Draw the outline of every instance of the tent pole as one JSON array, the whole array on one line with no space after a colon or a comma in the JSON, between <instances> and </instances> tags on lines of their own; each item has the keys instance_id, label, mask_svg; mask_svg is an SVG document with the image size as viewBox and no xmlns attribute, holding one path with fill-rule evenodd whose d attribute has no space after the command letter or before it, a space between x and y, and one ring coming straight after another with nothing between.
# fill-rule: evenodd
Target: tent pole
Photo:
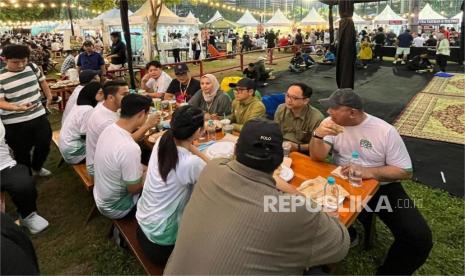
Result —
<instances>
[{"instance_id":1,"label":"tent pole","mask_svg":"<svg viewBox=\"0 0 465 276\"><path fill-rule=\"evenodd\" d=\"M123 31L126 42L127 55L128 59L128 67L130 79L130 85L131 89L136 89L134 73L132 59L133 59L132 52L129 21L128 14L128 0L120 0L119 3L120 7L120 11L121 21Z\"/></svg>"}]
</instances>

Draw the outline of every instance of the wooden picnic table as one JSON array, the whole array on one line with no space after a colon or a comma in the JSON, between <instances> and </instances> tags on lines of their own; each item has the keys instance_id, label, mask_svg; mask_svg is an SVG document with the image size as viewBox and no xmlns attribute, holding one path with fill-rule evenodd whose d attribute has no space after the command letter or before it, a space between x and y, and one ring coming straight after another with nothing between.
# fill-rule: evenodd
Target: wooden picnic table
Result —
<instances>
[{"instance_id":1,"label":"wooden picnic table","mask_svg":"<svg viewBox=\"0 0 465 276\"><path fill-rule=\"evenodd\" d=\"M294 177L289 183L295 187L299 187L301 183L306 180L315 178L321 176L325 178L329 176L333 176L331 173L336 167L335 165L324 162L318 162L313 160L307 155L301 153L293 152L288 156L292 159L291 169L294 171ZM371 197L375 194L379 187L378 181L373 179L367 180L363 180L363 183L361 187L352 187L347 180L334 176L338 184L348 191L351 196L359 196L358 200L352 204L355 210L343 211L345 210L339 212L339 218L343 224L349 227L355 220L363 208L367 203ZM350 201L347 197L343 203L343 208L347 208L349 210L350 205Z\"/></svg>"},{"instance_id":2,"label":"wooden picnic table","mask_svg":"<svg viewBox=\"0 0 465 276\"><path fill-rule=\"evenodd\" d=\"M366 205L371 197L375 194L379 187L378 181L373 179L368 180L364 180L361 187L354 187L346 180L335 176L336 183L343 187L352 196L356 196L352 202L352 206L349 198L346 198L343 203L342 207L348 210L339 211L339 218L343 224L349 227L354 222L361 211ZM337 166L336 165L324 162L318 162L313 160L307 155L293 151L289 156L292 160L291 168L294 172L294 178L289 183L298 188L304 181L320 176L325 178L329 176L334 176L331 173ZM151 150L155 144L148 141L148 135L144 140L144 144ZM217 141L222 139L225 135L221 131L217 131L216 136ZM235 132L233 135L239 136L239 133Z\"/></svg>"}]
</instances>

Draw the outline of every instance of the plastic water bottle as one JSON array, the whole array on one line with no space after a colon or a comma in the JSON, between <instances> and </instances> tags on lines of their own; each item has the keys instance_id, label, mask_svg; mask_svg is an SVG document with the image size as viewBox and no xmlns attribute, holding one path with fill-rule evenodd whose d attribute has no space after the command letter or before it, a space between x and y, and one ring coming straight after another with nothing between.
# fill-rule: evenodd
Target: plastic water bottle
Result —
<instances>
[{"instance_id":1,"label":"plastic water bottle","mask_svg":"<svg viewBox=\"0 0 465 276\"><path fill-rule=\"evenodd\" d=\"M362 185L362 176L361 163L359 159L359 154L356 150L352 152L352 157L349 164L349 182L352 186L357 187L361 187Z\"/></svg>"},{"instance_id":2,"label":"plastic water bottle","mask_svg":"<svg viewBox=\"0 0 465 276\"><path fill-rule=\"evenodd\" d=\"M213 120L208 120L207 126L207 130L208 140L211 141L215 141L216 139L216 128Z\"/></svg>"},{"instance_id":3,"label":"plastic water bottle","mask_svg":"<svg viewBox=\"0 0 465 276\"><path fill-rule=\"evenodd\" d=\"M328 214L329 215L337 217L339 215L338 211L339 205L339 191L338 186L335 181L334 177L328 177L324 189L324 200L323 202L324 208Z\"/></svg>"}]
</instances>

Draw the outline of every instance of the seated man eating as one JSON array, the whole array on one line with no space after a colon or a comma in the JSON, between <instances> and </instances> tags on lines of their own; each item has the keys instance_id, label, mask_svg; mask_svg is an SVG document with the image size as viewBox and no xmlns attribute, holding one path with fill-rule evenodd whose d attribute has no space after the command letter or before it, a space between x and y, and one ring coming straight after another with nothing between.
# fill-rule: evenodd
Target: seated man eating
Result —
<instances>
[{"instance_id":1,"label":"seated man eating","mask_svg":"<svg viewBox=\"0 0 465 276\"><path fill-rule=\"evenodd\" d=\"M275 114L274 121L278 123L282 132L284 139L291 142L291 151L296 151L306 153L308 153L309 148L308 147L313 131L320 123L324 118L320 111L310 105L310 98L313 92L312 88L303 83L295 83L290 85L286 93L285 99L285 103L278 106Z\"/></svg>"},{"instance_id":2,"label":"seated man eating","mask_svg":"<svg viewBox=\"0 0 465 276\"><path fill-rule=\"evenodd\" d=\"M234 131L240 131L245 123L253 118L264 117L266 109L263 103L258 99L254 97L255 89L255 84L253 80L246 78L242 78L235 86L235 98L232 104L232 112L229 118L234 127Z\"/></svg>"},{"instance_id":3,"label":"seated man eating","mask_svg":"<svg viewBox=\"0 0 465 276\"><path fill-rule=\"evenodd\" d=\"M393 126L378 118L364 112L362 99L351 89L341 89L334 92L329 98L320 100L320 104L327 107L330 117L325 119L314 132L310 144L310 154L313 160L324 161L330 152L336 164L343 166L342 173L347 174L349 161L354 150L358 152L362 167L361 171L363 179L375 179L379 181L381 186L368 203L370 209L375 210L376 214L390 230L394 236L394 240L384 261L377 271L377 275L411 275L425 262L432 247L432 233L425 220L401 185L400 180L410 179L412 174L412 164L405 145L397 131ZM362 212L358 218L363 224L366 213ZM404 206L410 206L410 208L397 207L398 202L402 202ZM381 204L386 208L377 208Z\"/></svg>"}]
</instances>

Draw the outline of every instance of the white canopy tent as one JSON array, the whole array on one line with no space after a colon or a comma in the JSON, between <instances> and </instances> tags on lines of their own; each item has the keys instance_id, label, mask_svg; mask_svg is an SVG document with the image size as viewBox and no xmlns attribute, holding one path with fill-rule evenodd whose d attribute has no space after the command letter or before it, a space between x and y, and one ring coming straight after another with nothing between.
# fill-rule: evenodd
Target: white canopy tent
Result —
<instances>
[{"instance_id":1,"label":"white canopy tent","mask_svg":"<svg viewBox=\"0 0 465 276\"><path fill-rule=\"evenodd\" d=\"M459 13L450 19L457 19L459 20L459 24L462 22L463 18L463 11Z\"/></svg>"},{"instance_id":2,"label":"white canopy tent","mask_svg":"<svg viewBox=\"0 0 465 276\"><path fill-rule=\"evenodd\" d=\"M98 16L93 19L94 20L102 20L111 19L120 18L120 10L115 8L104 12ZM128 15L132 15L133 14L132 11L129 10L128 13Z\"/></svg>"},{"instance_id":3,"label":"white canopy tent","mask_svg":"<svg viewBox=\"0 0 465 276\"><path fill-rule=\"evenodd\" d=\"M186 17L186 19L192 19L196 20L197 24L200 24L198 25L202 24L200 20L197 18L195 16L190 10L188 14Z\"/></svg>"},{"instance_id":4,"label":"white canopy tent","mask_svg":"<svg viewBox=\"0 0 465 276\"><path fill-rule=\"evenodd\" d=\"M224 19L224 18L218 10L217 10L213 16L214 17L212 17L206 22L204 23L206 24L210 24L220 20Z\"/></svg>"},{"instance_id":5,"label":"white canopy tent","mask_svg":"<svg viewBox=\"0 0 465 276\"><path fill-rule=\"evenodd\" d=\"M355 12L354 11L352 18L355 25L369 25L372 23L364 19ZM340 22L340 18L333 23L338 24Z\"/></svg>"},{"instance_id":6,"label":"white canopy tent","mask_svg":"<svg viewBox=\"0 0 465 276\"><path fill-rule=\"evenodd\" d=\"M419 16L419 20L431 20L442 19L446 19L446 17L445 17L433 10L430 4L426 4L424 8L420 11Z\"/></svg>"},{"instance_id":7,"label":"white canopy tent","mask_svg":"<svg viewBox=\"0 0 465 276\"><path fill-rule=\"evenodd\" d=\"M173 12L163 4L161 10L156 29L159 48L161 50L161 60L167 62L164 49L172 49L171 43L169 40L169 34L174 33L180 33L185 36L189 36L184 43L187 43L192 40L190 36L195 33L199 33L199 22L194 16L180 17ZM137 22L145 21L144 46L144 56L146 57L150 56L147 52L153 51L151 42L153 34L150 33L149 23L152 16L153 16L149 0L142 5L140 9L135 12L129 18L130 23L134 24Z\"/></svg>"},{"instance_id":8,"label":"white canopy tent","mask_svg":"<svg viewBox=\"0 0 465 276\"><path fill-rule=\"evenodd\" d=\"M388 25L393 21L400 21L403 23L407 23L407 19L403 18L395 13L391 8L389 5L386 5L385 9L373 19L373 23L376 24L383 24Z\"/></svg>"},{"instance_id":9,"label":"white canopy tent","mask_svg":"<svg viewBox=\"0 0 465 276\"><path fill-rule=\"evenodd\" d=\"M236 23L237 23L242 26L253 27L255 27L260 24L253 16L249 11L250 10L246 10L244 14L242 16Z\"/></svg>"},{"instance_id":10,"label":"white canopy tent","mask_svg":"<svg viewBox=\"0 0 465 276\"><path fill-rule=\"evenodd\" d=\"M278 27L280 26L287 27L291 28L292 22L288 19L286 17L282 12L279 8L272 17L264 24L269 27L275 26Z\"/></svg>"},{"instance_id":11,"label":"white canopy tent","mask_svg":"<svg viewBox=\"0 0 465 276\"><path fill-rule=\"evenodd\" d=\"M315 9L316 8L312 8L308 14L302 19L301 24L304 25L328 25L328 22L319 14L317 12Z\"/></svg>"}]
</instances>

